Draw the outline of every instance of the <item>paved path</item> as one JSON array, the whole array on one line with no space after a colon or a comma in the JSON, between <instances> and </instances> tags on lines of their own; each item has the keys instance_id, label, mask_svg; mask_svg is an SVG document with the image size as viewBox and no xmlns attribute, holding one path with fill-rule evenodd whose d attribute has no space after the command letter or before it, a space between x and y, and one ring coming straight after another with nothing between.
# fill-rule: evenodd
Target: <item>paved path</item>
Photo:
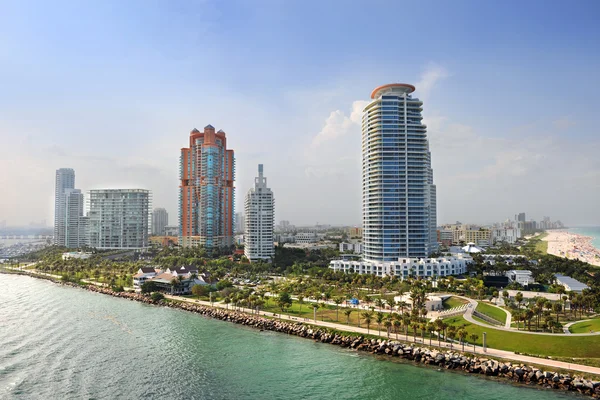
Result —
<instances>
[{"instance_id":1,"label":"paved path","mask_svg":"<svg viewBox=\"0 0 600 400\"><path fill-rule=\"evenodd\" d=\"M590 321L590 319L587 319L583 320L570 322L564 325L563 328L564 334L569 335L578 335L576 334L572 334L569 329L572 325L577 323L582 322Z\"/></svg>"},{"instance_id":2,"label":"paved path","mask_svg":"<svg viewBox=\"0 0 600 400\"><path fill-rule=\"evenodd\" d=\"M468 300L471 305L467 310L463 316L468 322L484 327L491 329L501 330L516 333L528 334L535 335L558 336L562 336L566 334L573 336L595 336L600 335L600 332L586 333L582 333L576 334L568 332L558 333L534 332L528 331L523 330L523 331L516 330L512 328L493 326L478 321L473 318L473 312L477 305L477 301L466 297L456 296ZM575 321L572 323L580 322L582 321Z\"/></svg>"},{"instance_id":3,"label":"paved path","mask_svg":"<svg viewBox=\"0 0 600 400\"><path fill-rule=\"evenodd\" d=\"M489 348L489 346L485 352L481 346L476 346L474 352L472 345L465 344L465 351L490 356L526 363L534 364L563 369L600 375L600 368L564 362L541 358L519 355L512 352ZM383 331L378 335L377 329L366 329L348 325L295 317L284 314L279 314L268 312L259 312L260 315L271 317L294 322L301 322L317 326L349 332L361 334L368 334L388 339L387 332ZM222 303L214 303L177 296L165 295L166 298L198 304L223 308L228 308L226 304ZM416 343L420 345L429 345L429 341L417 337L416 341L409 333L408 337L399 334L399 339L410 343ZM448 349L461 350L460 345L449 343L441 341L441 348ZM249 314L257 312L252 310L243 308L236 308L239 310ZM440 347L437 341L433 339L432 346ZM391 334L389 339L395 339L397 335Z\"/></svg>"}]
</instances>

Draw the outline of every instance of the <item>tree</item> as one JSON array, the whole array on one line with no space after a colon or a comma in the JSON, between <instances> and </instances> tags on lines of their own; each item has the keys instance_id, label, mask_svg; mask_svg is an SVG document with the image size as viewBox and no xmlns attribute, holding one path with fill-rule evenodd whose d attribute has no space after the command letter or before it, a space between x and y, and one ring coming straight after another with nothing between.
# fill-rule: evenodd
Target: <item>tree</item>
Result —
<instances>
[{"instance_id":1,"label":"tree","mask_svg":"<svg viewBox=\"0 0 600 400\"><path fill-rule=\"evenodd\" d=\"M353 311L353 309L349 308L348 308L344 310L344 313L347 318L347 325L349 325L349 320L350 316Z\"/></svg>"},{"instance_id":2,"label":"tree","mask_svg":"<svg viewBox=\"0 0 600 400\"><path fill-rule=\"evenodd\" d=\"M521 307L521 303L523 300L523 294L521 292L517 292L516 296L515 297L516 302L517 301L519 309Z\"/></svg>"},{"instance_id":3,"label":"tree","mask_svg":"<svg viewBox=\"0 0 600 400\"><path fill-rule=\"evenodd\" d=\"M158 292L153 292L151 295L151 297L152 301L157 303L163 300L164 299L164 295L162 293Z\"/></svg>"},{"instance_id":4,"label":"tree","mask_svg":"<svg viewBox=\"0 0 600 400\"><path fill-rule=\"evenodd\" d=\"M558 325L559 321L559 314L562 310L562 306L559 302L555 302L553 306L553 309L556 314L556 322Z\"/></svg>"},{"instance_id":5,"label":"tree","mask_svg":"<svg viewBox=\"0 0 600 400\"><path fill-rule=\"evenodd\" d=\"M228 309L228 306L231 302L231 298L228 296L224 298L223 302L226 304L226 308Z\"/></svg>"},{"instance_id":6,"label":"tree","mask_svg":"<svg viewBox=\"0 0 600 400\"><path fill-rule=\"evenodd\" d=\"M141 292L144 294L153 292L157 291L157 287L155 282L151 280L144 282L141 286Z\"/></svg>"},{"instance_id":7,"label":"tree","mask_svg":"<svg viewBox=\"0 0 600 400\"><path fill-rule=\"evenodd\" d=\"M370 330L370 325L372 321L372 312L369 311L369 312L366 311L362 313L362 316L367 326L368 334Z\"/></svg>"},{"instance_id":8,"label":"tree","mask_svg":"<svg viewBox=\"0 0 600 400\"><path fill-rule=\"evenodd\" d=\"M392 325L390 318L387 318L384 323L384 327L385 325L387 332L387 336L389 340L390 334L390 329Z\"/></svg>"},{"instance_id":9,"label":"tree","mask_svg":"<svg viewBox=\"0 0 600 400\"><path fill-rule=\"evenodd\" d=\"M429 344L431 347L431 343L434 330L435 332L436 327L433 322L428 322L426 325L427 330L429 334Z\"/></svg>"},{"instance_id":10,"label":"tree","mask_svg":"<svg viewBox=\"0 0 600 400\"><path fill-rule=\"evenodd\" d=\"M473 342L474 351L475 353L475 349L476 341L477 341L479 337L476 333L473 333L469 336L470 338Z\"/></svg>"},{"instance_id":11,"label":"tree","mask_svg":"<svg viewBox=\"0 0 600 400\"><path fill-rule=\"evenodd\" d=\"M394 329L396 337L396 340L398 340L398 329L400 328L402 323L401 322L398 318L395 318L393 322Z\"/></svg>"},{"instance_id":12,"label":"tree","mask_svg":"<svg viewBox=\"0 0 600 400\"><path fill-rule=\"evenodd\" d=\"M502 293L502 295L504 299L504 300L506 306L508 301L509 295L509 294L507 290L504 290Z\"/></svg>"},{"instance_id":13,"label":"tree","mask_svg":"<svg viewBox=\"0 0 600 400\"><path fill-rule=\"evenodd\" d=\"M462 351L464 352L464 339L468 336L468 332L463 328L462 328L458 330L457 334L460 339L462 347Z\"/></svg>"},{"instance_id":14,"label":"tree","mask_svg":"<svg viewBox=\"0 0 600 400\"><path fill-rule=\"evenodd\" d=\"M194 285L192 288L192 294L198 298L208 295L209 291L209 288L205 285Z\"/></svg>"},{"instance_id":15,"label":"tree","mask_svg":"<svg viewBox=\"0 0 600 400\"><path fill-rule=\"evenodd\" d=\"M282 312L284 312L286 308L291 307L292 303L292 299L289 293L287 292L281 292L278 297L278 301L277 303Z\"/></svg>"},{"instance_id":16,"label":"tree","mask_svg":"<svg viewBox=\"0 0 600 400\"><path fill-rule=\"evenodd\" d=\"M333 300L336 305L336 322L339 322L339 318L338 316L340 303L341 305L343 301L343 298L339 297L337 297Z\"/></svg>"},{"instance_id":17,"label":"tree","mask_svg":"<svg viewBox=\"0 0 600 400\"><path fill-rule=\"evenodd\" d=\"M376 320L378 325L378 335L380 335L380 333L381 325L384 319L384 314L381 312L377 312L376 316Z\"/></svg>"},{"instance_id":18,"label":"tree","mask_svg":"<svg viewBox=\"0 0 600 400\"><path fill-rule=\"evenodd\" d=\"M179 283L178 279L174 277L175 278L172 278L170 282L171 288L171 294L174 294L175 292L175 290Z\"/></svg>"},{"instance_id":19,"label":"tree","mask_svg":"<svg viewBox=\"0 0 600 400\"><path fill-rule=\"evenodd\" d=\"M299 305L299 315L301 315L302 310L302 306L304 303L304 294L301 292L297 294L297 301Z\"/></svg>"}]
</instances>

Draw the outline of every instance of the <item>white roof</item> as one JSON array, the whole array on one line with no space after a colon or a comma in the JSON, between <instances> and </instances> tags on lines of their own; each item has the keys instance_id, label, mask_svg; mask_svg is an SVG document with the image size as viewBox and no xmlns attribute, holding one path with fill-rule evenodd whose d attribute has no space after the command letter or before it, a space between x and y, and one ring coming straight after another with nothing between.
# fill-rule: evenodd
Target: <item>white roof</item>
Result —
<instances>
[{"instance_id":1,"label":"white roof","mask_svg":"<svg viewBox=\"0 0 600 400\"><path fill-rule=\"evenodd\" d=\"M576 279L566 276L560 274L556 274L555 276L557 280L560 284L567 285L570 289L572 291L581 291L585 289L589 289L589 287L585 284L576 280Z\"/></svg>"},{"instance_id":2,"label":"white roof","mask_svg":"<svg viewBox=\"0 0 600 400\"><path fill-rule=\"evenodd\" d=\"M483 252L483 249L477 246L473 243L469 243L464 247L462 247L462 250L468 253L478 253Z\"/></svg>"}]
</instances>

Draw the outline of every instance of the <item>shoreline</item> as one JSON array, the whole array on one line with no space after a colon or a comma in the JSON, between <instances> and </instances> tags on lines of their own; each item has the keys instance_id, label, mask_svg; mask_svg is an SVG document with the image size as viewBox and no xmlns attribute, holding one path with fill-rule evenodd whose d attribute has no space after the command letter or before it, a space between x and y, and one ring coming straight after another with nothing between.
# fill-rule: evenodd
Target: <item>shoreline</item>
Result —
<instances>
[{"instance_id":1,"label":"shoreline","mask_svg":"<svg viewBox=\"0 0 600 400\"><path fill-rule=\"evenodd\" d=\"M230 310L217 307L174 300L155 302L148 296L127 292L115 292L110 289L93 285L82 285L71 282L62 282L49 276L35 275L21 271L5 271L0 269L0 273L23 275L47 280L67 286L147 304L167 307L195 313L207 317L250 327L256 329L283 333L368 353L386 358L394 358L412 362L417 365L425 365L489 377L525 386L574 392L600 399L600 383L587 379L580 375L573 375L539 369L535 367L487 357L479 357L469 354L468 350L463 352L455 350L437 349L424 343L418 344L404 343L393 339L369 338L364 335L315 326L305 321L285 321L235 310Z\"/></svg>"},{"instance_id":2,"label":"shoreline","mask_svg":"<svg viewBox=\"0 0 600 400\"><path fill-rule=\"evenodd\" d=\"M593 237L571 232L567 230L551 230L545 231L548 235L541 240L548 241L548 246L547 253L553 255L570 259L577 259L595 266L600 266L600 249L596 248L592 243Z\"/></svg>"}]
</instances>

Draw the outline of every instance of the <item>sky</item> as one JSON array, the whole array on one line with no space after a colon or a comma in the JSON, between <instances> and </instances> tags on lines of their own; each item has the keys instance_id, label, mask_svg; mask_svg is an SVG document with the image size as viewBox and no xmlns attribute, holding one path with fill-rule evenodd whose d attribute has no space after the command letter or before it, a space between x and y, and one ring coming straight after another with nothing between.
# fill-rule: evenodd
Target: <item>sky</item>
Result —
<instances>
[{"instance_id":1,"label":"sky","mask_svg":"<svg viewBox=\"0 0 600 400\"><path fill-rule=\"evenodd\" d=\"M438 223L489 223L505 220L522 211L535 220L547 215L571 225L600 225L600 47L599 2L503 1L274 1L104 1L100 2L0 0L0 220L14 226L44 219L52 225L55 169L75 168L77 188L145 188L153 191L153 206L167 208L171 225L177 223L179 149L188 145L189 131L210 124L225 131L236 158L236 211L242 211L244 198L261 162L276 199L276 221L288 220L297 225L328 224L357 225L361 224L360 119L373 87L397 81L416 85L414 96L423 100L438 198Z\"/></svg>"}]
</instances>

